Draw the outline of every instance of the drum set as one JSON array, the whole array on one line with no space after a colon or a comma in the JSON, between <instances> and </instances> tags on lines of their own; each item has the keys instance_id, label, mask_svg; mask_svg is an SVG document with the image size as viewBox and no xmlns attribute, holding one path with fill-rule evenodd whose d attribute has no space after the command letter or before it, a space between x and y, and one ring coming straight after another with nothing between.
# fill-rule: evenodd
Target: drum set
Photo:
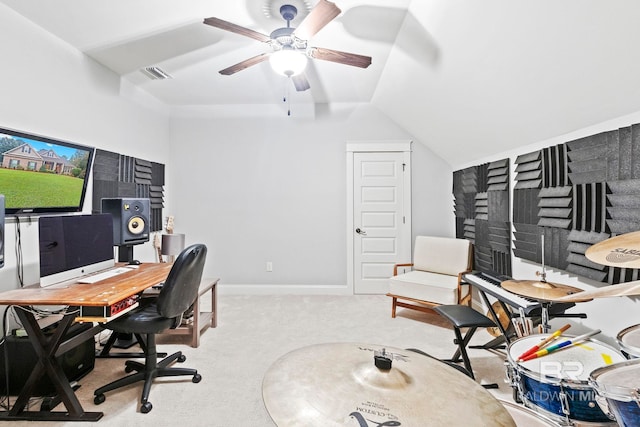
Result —
<instances>
[{"instance_id":1,"label":"drum set","mask_svg":"<svg viewBox=\"0 0 640 427\"><path fill-rule=\"evenodd\" d=\"M449 369L443 362L414 350L407 350L362 343L332 343L312 345L289 352L276 361L264 375L262 387L264 405L277 426L326 427L330 426L381 427L441 425L486 426L547 426L562 425L599 426L603 425L640 426L640 324L625 329L616 336L620 350L589 337L579 337L559 350L530 358L522 356L532 350L568 338L561 329L550 335L546 307L552 302L582 302L604 297L640 295L640 281L590 291L546 281L543 268L542 281L509 280L500 284L508 291L540 301L543 308L542 333L524 336L510 343L507 350L507 378L514 392L515 400L523 405L500 400L471 378L456 369ZM628 239L640 243L640 231L637 236L618 236L592 246L586 255L593 261L626 268L640 268L640 248L628 251ZM639 254L634 261L628 256L634 251Z\"/></svg>"},{"instance_id":2,"label":"drum set","mask_svg":"<svg viewBox=\"0 0 640 427\"><path fill-rule=\"evenodd\" d=\"M550 337L547 333L525 336L514 341L507 347L507 377L513 388L515 398L544 418L561 425L601 425L640 426L640 324L623 329L616 338L620 350L591 338L558 351L545 353L544 357L522 360L520 355ZM548 333L548 318L544 318L544 303L557 302L584 302L597 298L640 295L640 281L624 283L588 291L561 284L546 282L543 278L539 281L510 280L500 283L503 288L514 293L540 301L543 307L543 331ZM599 264L624 268L640 268L640 231L614 237L591 246L585 254L588 259Z\"/></svg>"}]
</instances>

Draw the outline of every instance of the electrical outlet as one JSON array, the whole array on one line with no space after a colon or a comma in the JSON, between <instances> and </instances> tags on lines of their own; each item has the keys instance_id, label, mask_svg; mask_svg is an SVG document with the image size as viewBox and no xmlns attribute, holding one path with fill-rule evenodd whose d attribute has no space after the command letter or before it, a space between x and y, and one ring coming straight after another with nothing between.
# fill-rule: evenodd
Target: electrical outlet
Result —
<instances>
[{"instance_id":1,"label":"electrical outlet","mask_svg":"<svg viewBox=\"0 0 640 427\"><path fill-rule=\"evenodd\" d=\"M272 262L268 261L267 263L266 261L266 271L268 272L272 272L273 270L273 266Z\"/></svg>"}]
</instances>

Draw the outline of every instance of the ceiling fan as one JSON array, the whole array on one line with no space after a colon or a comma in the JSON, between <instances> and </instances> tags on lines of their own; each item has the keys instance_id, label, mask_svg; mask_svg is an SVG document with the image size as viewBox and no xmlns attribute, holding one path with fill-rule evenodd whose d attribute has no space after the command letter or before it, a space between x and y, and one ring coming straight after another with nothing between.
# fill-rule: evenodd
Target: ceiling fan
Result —
<instances>
[{"instance_id":1,"label":"ceiling fan","mask_svg":"<svg viewBox=\"0 0 640 427\"><path fill-rule=\"evenodd\" d=\"M311 88L303 71L306 64L307 58L329 61L362 68L367 68L371 63L371 57L329 49L309 46L307 41L342 12L334 3L324 0L320 0L300 24L297 28L292 28L289 23L297 16L297 8L289 4L281 5L280 10L281 17L288 23L286 27L276 29L269 35L264 34L214 17L204 19L205 24L255 39L271 46L272 52L264 53L247 59L220 71L224 75L230 75L267 60L271 62L274 69L291 78L297 91L303 91ZM277 68L279 60L283 65Z\"/></svg>"}]
</instances>

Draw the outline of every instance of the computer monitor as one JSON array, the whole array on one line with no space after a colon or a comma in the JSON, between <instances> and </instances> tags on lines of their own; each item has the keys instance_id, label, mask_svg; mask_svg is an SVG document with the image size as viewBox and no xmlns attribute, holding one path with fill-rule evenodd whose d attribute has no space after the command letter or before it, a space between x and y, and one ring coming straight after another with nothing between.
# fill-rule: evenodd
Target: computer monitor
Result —
<instances>
[{"instance_id":1,"label":"computer monitor","mask_svg":"<svg viewBox=\"0 0 640 427\"><path fill-rule=\"evenodd\" d=\"M112 218L110 214L90 215L44 216L39 218L40 281L40 285L44 287L78 278L85 275L113 267L115 265L114 254Z\"/></svg>"}]
</instances>

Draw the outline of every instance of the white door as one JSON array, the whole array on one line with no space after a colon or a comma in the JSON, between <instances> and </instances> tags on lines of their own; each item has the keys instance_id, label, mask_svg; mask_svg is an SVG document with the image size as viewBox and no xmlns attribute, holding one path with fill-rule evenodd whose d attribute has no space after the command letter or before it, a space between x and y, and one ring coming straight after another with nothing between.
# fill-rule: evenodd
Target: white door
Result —
<instances>
[{"instance_id":1,"label":"white door","mask_svg":"<svg viewBox=\"0 0 640 427\"><path fill-rule=\"evenodd\" d=\"M353 213L352 223L353 273L354 294L384 294L388 292L388 279L392 276L394 263L411 262L410 168L408 152L353 152L353 189L352 193Z\"/></svg>"}]
</instances>

